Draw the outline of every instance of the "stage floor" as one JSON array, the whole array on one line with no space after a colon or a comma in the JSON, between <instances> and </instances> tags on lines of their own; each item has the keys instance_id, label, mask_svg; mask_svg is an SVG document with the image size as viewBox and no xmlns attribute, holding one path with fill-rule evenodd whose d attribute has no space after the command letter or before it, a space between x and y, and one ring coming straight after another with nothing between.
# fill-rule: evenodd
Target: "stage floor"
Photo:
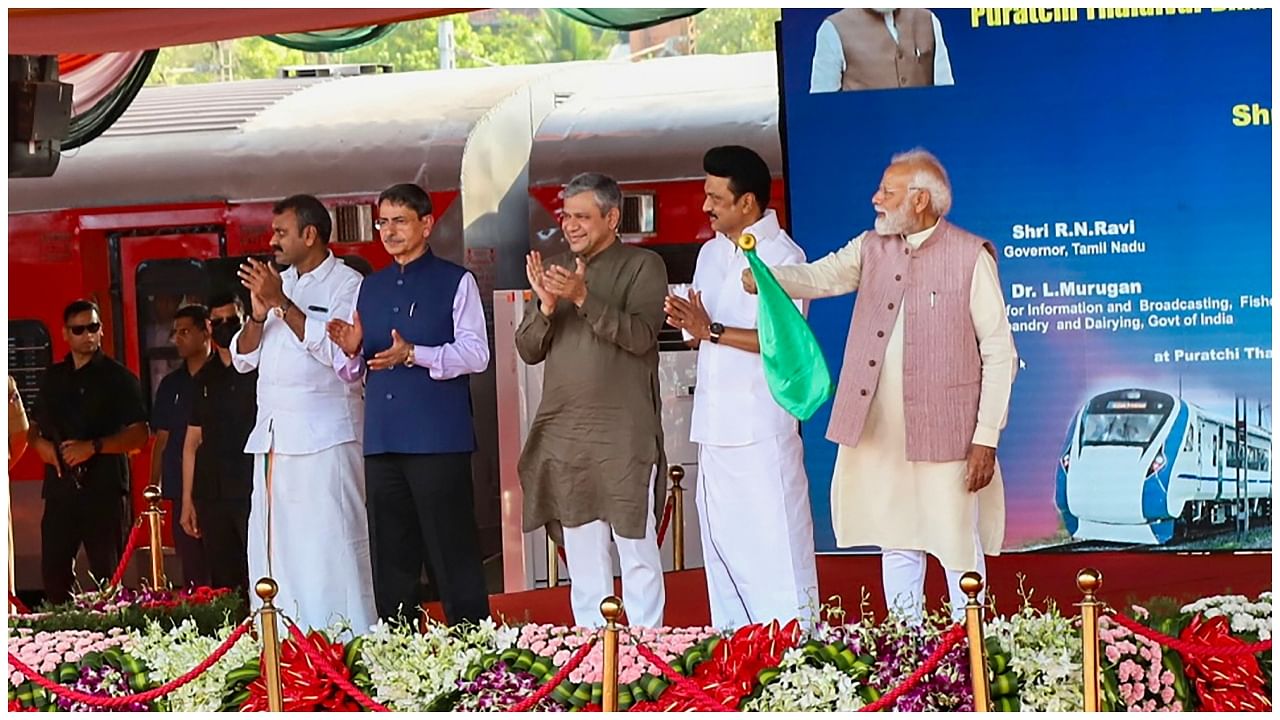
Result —
<instances>
[{"instance_id":1,"label":"stage floor","mask_svg":"<svg viewBox=\"0 0 1280 720\"><path fill-rule=\"evenodd\" d=\"M1272 556L1270 552L1244 554L1095 552L1086 553L1038 552L1003 555L988 559L989 592L999 614L1011 614L1020 607L1019 577L1037 605L1052 597L1067 614L1075 614L1073 606L1081 597L1075 585L1076 572L1088 566L1101 570L1104 579L1100 597L1115 607L1161 595L1187 601L1215 594L1244 594L1252 597L1272 587ZM884 604L881 592L879 555L819 555L817 561L820 594L824 603L838 595L850 618L857 617L863 589L867 591L872 611L883 617ZM493 617L513 622L530 622L572 625L567 586L490 596ZM705 581L701 568L666 574L666 623L672 626L698 626L710 623ZM928 607L940 609L946 596L943 570L931 557L926 584ZM444 619L438 602L426 605L432 618Z\"/></svg>"}]
</instances>

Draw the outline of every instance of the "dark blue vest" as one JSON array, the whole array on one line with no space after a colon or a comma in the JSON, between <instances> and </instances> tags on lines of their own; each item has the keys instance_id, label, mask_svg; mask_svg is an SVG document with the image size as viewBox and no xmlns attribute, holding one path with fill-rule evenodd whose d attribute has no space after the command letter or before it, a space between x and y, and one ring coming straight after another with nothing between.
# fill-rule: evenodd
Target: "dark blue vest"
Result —
<instances>
[{"instance_id":1,"label":"dark blue vest","mask_svg":"<svg viewBox=\"0 0 1280 720\"><path fill-rule=\"evenodd\" d=\"M363 448L365 456L387 453L423 454L469 452L475 449L468 374L446 381L433 380L427 368L398 366L389 370L369 371L366 376L366 404ZM422 257L403 267L396 263L365 278L356 304L363 327L363 350L366 361L390 346L392 328L411 345L436 346L454 342L452 304L465 268L437 257L429 251Z\"/></svg>"}]
</instances>

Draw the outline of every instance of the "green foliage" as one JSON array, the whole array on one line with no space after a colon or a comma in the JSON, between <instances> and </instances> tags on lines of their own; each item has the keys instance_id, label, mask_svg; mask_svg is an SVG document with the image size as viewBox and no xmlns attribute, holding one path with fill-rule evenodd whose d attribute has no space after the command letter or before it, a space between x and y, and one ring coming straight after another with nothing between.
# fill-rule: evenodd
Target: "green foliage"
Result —
<instances>
[{"instance_id":1,"label":"green foliage","mask_svg":"<svg viewBox=\"0 0 1280 720\"><path fill-rule=\"evenodd\" d=\"M780 8L708 8L694 17L695 37L695 52L699 54L732 54L748 52L771 51L775 49L775 36L774 23L780 20Z\"/></svg>"},{"instance_id":2,"label":"green foliage","mask_svg":"<svg viewBox=\"0 0 1280 720\"><path fill-rule=\"evenodd\" d=\"M603 59L617 41L618 34L597 30L557 13L541 10L534 16L504 10L497 12L498 22L495 26L477 26L465 15L426 19L402 23L374 43L346 52L310 53L289 49L257 36L221 42L163 48L148 82L153 85L186 84L275 77L279 68L287 65L368 63L391 64L397 73L440 68L439 33L441 22L452 22L457 67L462 68Z\"/></svg>"},{"instance_id":3,"label":"green foliage","mask_svg":"<svg viewBox=\"0 0 1280 720\"><path fill-rule=\"evenodd\" d=\"M207 604L183 604L170 608L158 607L146 609L133 605L111 612L93 612L77 608L71 603L57 606L41 608L42 612L38 617L10 616L9 628L29 627L36 631L85 630L105 632L114 627L144 629L148 620L155 620L164 630L179 625L188 617L195 623L201 635L213 635L218 628L241 622L248 614L244 596L233 592L215 598Z\"/></svg>"}]
</instances>

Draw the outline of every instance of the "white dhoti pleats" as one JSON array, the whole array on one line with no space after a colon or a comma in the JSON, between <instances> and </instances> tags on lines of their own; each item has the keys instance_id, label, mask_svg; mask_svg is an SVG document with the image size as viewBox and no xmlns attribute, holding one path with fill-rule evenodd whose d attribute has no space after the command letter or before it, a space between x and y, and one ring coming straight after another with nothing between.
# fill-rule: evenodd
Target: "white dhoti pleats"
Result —
<instances>
[{"instance_id":1,"label":"white dhoti pleats","mask_svg":"<svg viewBox=\"0 0 1280 720\"><path fill-rule=\"evenodd\" d=\"M701 538L713 626L727 628L776 620L784 623L796 618L806 622L817 618L818 599L812 516L808 496L808 484L803 462L803 444L798 434L788 433L744 446L700 445L696 502L701 522Z\"/></svg>"},{"instance_id":2,"label":"white dhoti pleats","mask_svg":"<svg viewBox=\"0 0 1280 720\"><path fill-rule=\"evenodd\" d=\"M603 599L614 594L614 576L610 544L616 545L622 576L623 604L629 625L641 627L662 627L665 604L665 590L662 565L653 518L653 484L656 478L656 466L651 476L646 534L643 539L631 539L616 535L609 523L599 519L576 527L562 527L566 560L571 580L571 602L576 626L601 627L604 622L599 605Z\"/></svg>"},{"instance_id":3,"label":"white dhoti pleats","mask_svg":"<svg viewBox=\"0 0 1280 720\"><path fill-rule=\"evenodd\" d=\"M254 479L248 541L250 581L269 575L280 585L275 605L303 628L320 629L343 619L360 635L377 621L372 583L361 444L350 441L309 455L255 454ZM260 607L261 601L250 590L251 607Z\"/></svg>"}]
</instances>

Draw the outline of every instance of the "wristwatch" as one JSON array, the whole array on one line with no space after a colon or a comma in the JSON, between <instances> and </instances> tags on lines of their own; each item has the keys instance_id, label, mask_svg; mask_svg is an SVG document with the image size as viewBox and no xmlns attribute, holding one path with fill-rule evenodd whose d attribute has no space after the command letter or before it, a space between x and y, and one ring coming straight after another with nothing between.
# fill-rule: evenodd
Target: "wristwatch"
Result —
<instances>
[{"instance_id":1,"label":"wristwatch","mask_svg":"<svg viewBox=\"0 0 1280 720\"><path fill-rule=\"evenodd\" d=\"M725 330L725 326L723 324L716 322L710 323L710 329L709 340L713 343L719 343L721 336Z\"/></svg>"},{"instance_id":2,"label":"wristwatch","mask_svg":"<svg viewBox=\"0 0 1280 720\"><path fill-rule=\"evenodd\" d=\"M281 305L277 307L276 311L278 317L283 318L286 316L290 308L293 307L293 303L286 297Z\"/></svg>"}]
</instances>

